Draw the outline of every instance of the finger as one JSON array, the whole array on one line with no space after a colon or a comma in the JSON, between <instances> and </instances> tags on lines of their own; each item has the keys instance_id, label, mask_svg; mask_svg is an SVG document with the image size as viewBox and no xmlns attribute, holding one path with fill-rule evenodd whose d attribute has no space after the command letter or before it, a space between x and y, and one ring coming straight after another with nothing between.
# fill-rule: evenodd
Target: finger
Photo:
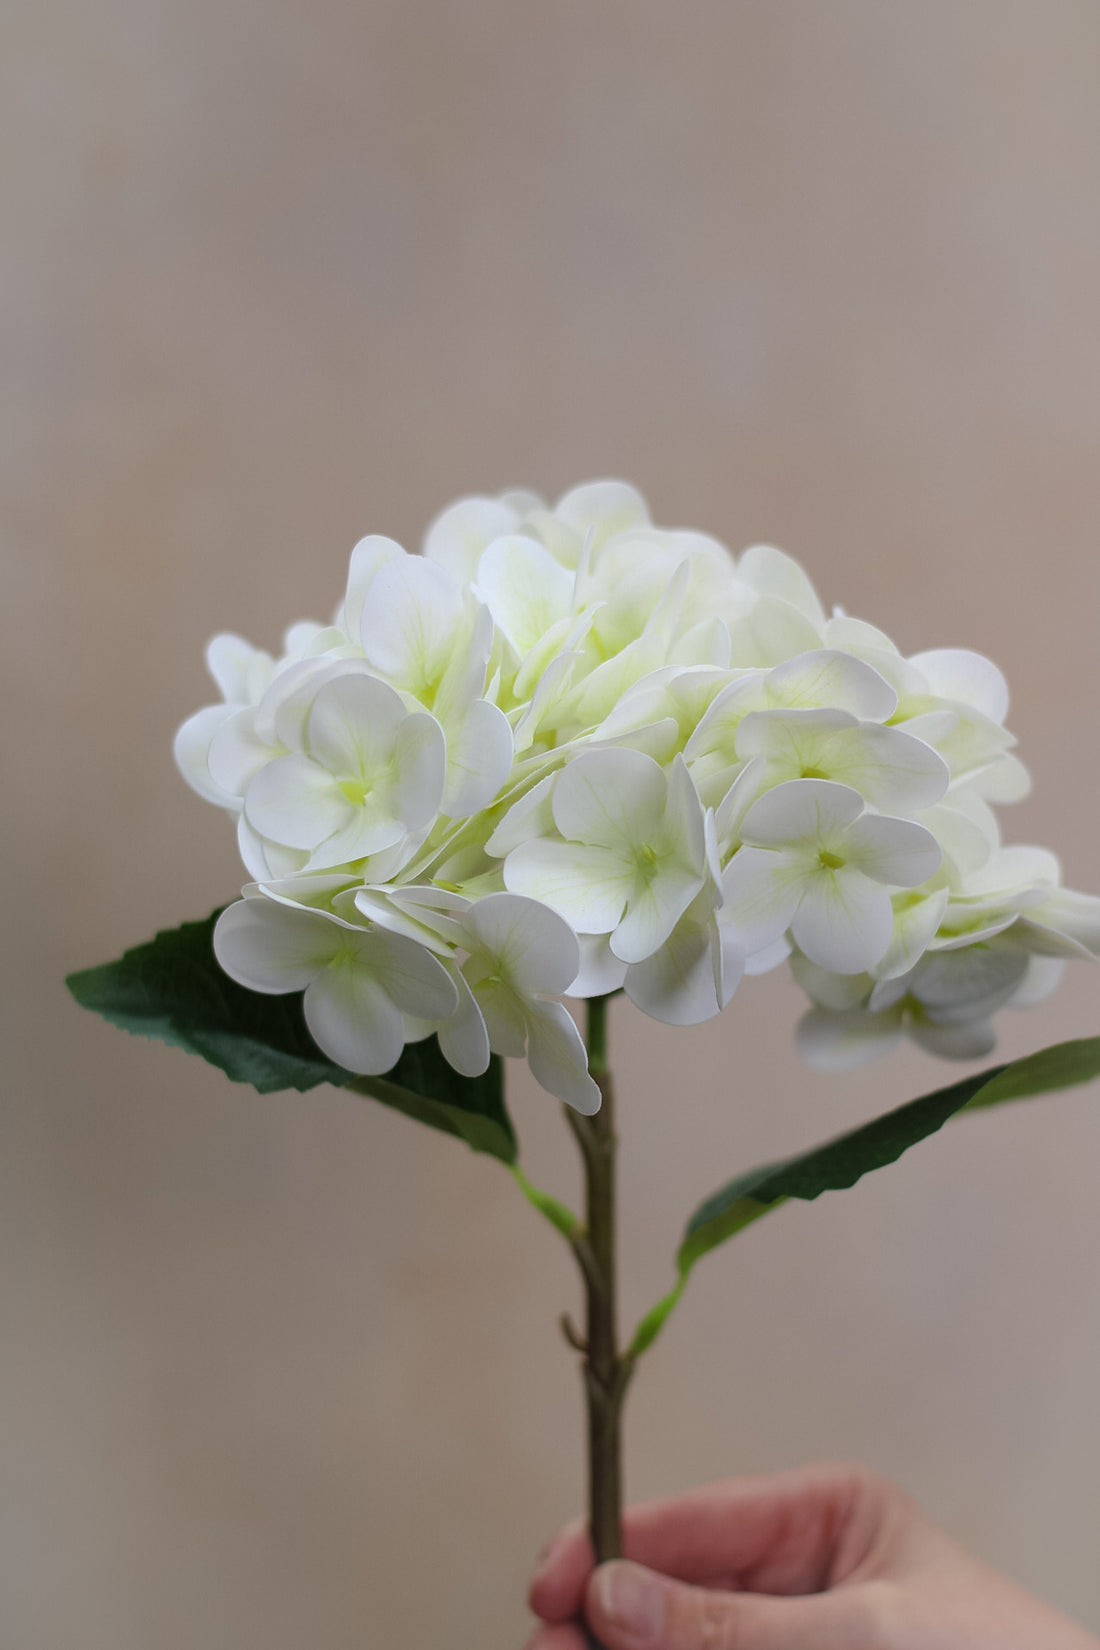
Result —
<instances>
[{"instance_id":1,"label":"finger","mask_svg":"<svg viewBox=\"0 0 1100 1650\"><path fill-rule=\"evenodd\" d=\"M901 1501L900 1492L857 1467L827 1464L756 1478L735 1478L628 1509L624 1516L624 1553L630 1559L678 1579L696 1583L718 1580L736 1590L784 1594L815 1592L846 1579L863 1558L891 1496ZM548 1621L566 1620L578 1613L592 1559L591 1545L580 1521L567 1526L545 1554L530 1591L531 1609Z\"/></svg>"},{"instance_id":2,"label":"finger","mask_svg":"<svg viewBox=\"0 0 1100 1650\"><path fill-rule=\"evenodd\" d=\"M844 1579L863 1554L850 1540L854 1528L865 1534L874 1527L874 1514L893 1489L858 1467L827 1465L753 1478L735 1478L631 1509L624 1521L624 1556L676 1578L697 1583L717 1577L734 1578L737 1590L794 1595L819 1591Z\"/></svg>"},{"instance_id":3,"label":"finger","mask_svg":"<svg viewBox=\"0 0 1100 1650\"><path fill-rule=\"evenodd\" d=\"M829 1594L781 1598L752 1594L725 1593L676 1582L630 1562L621 1561L598 1568L589 1581L586 1597L586 1617L604 1650L871 1650L876 1641L874 1617L864 1596L868 1589L852 1588Z\"/></svg>"},{"instance_id":4,"label":"finger","mask_svg":"<svg viewBox=\"0 0 1100 1650\"><path fill-rule=\"evenodd\" d=\"M593 1550L584 1520L578 1519L566 1525L542 1553L530 1585L528 1603L533 1612L547 1622L566 1622L579 1615L584 1594L585 1584L594 1564Z\"/></svg>"},{"instance_id":5,"label":"finger","mask_svg":"<svg viewBox=\"0 0 1100 1650\"><path fill-rule=\"evenodd\" d=\"M582 1628L576 1625L561 1624L549 1626L542 1625L525 1646L525 1650L588 1650L588 1637Z\"/></svg>"}]
</instances>

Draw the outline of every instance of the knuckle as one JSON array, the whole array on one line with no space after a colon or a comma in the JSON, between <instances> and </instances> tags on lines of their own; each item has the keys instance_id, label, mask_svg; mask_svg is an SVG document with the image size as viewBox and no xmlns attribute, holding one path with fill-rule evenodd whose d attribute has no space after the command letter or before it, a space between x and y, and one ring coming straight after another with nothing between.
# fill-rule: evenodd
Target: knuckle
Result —
<instances>
[{"instance_id":1,"label":"knuckle","mask_svg":"<svg viewBox=\"0 0 1100 1650\"><path fill-rule=\"evenodd\" d=\"M912 1609L907 1610L896 1585L886 1580L867 1582L861 1589L860 1604L864 1622L864 1642L867 1650L895 1650L912 1631Z\"/></svg>"},{"instance_id":2,"label":"knuckle","mask_svg":"<svg viewBox=\"0 0 1100 1650\"><path fill-rule=\"evenodd\" d=\"M697 1596L696 1617L692 1624L694 1635L690 1650L738 1650L743 1640L738 1625L736 1608L728 1597L718 1593L709 1594L705 1592Z\"/></svg>"}]
</instances>

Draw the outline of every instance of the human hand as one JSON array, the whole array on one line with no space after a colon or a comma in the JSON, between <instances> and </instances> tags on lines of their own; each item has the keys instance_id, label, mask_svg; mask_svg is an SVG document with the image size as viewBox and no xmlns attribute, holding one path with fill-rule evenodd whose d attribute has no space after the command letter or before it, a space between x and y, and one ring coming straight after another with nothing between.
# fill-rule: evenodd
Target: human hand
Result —
<instances>
[{"instance_id":1,"label":"human hand","mask_svg":"<svg viewBox=\"0 0 1100 1650\"><path fill-rule=\"evenodd\" d=\"M855 1466L823 1466L754 1479L733 1479L628 1510L624 1518L624 1561L593 1568L589 1537L579 1522L565 1527L543 1556L530 1589L530 1608L543 1620L526 1650L587 1650L584 1620L606 1650L1100 1650L1100 1641L967 1554L927 1520L897 1487Z\"/></svg>"}]
</instances>

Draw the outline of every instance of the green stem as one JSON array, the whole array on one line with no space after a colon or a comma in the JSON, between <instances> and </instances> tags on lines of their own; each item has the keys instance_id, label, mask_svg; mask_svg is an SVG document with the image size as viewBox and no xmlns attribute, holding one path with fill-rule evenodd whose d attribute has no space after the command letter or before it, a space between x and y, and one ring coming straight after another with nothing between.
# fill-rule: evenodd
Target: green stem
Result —
<instances>
[{"instance_id":1,"label":"green stem","mask_svg":"<svg viewBox=\"0 0 1100 1650\"><path fill-rule=\"evenodd\" d=\"M589 1001L587 1035L590 1069L602 1093L602 1107L593 1117L583 1117L571 1109L565 1114L581 1149L585 1177L586 1225L582 1254L576 1241L586 1296L586 1328L584 1374L588 1429L589 1527L597 1564L621 1556L622 1469L621 1420L623 1403L634 1362L633 1356L619 1352L617 1334L614 1095L607 1059L607 1000L599 998Z\"/></svg>"}]
</instances>

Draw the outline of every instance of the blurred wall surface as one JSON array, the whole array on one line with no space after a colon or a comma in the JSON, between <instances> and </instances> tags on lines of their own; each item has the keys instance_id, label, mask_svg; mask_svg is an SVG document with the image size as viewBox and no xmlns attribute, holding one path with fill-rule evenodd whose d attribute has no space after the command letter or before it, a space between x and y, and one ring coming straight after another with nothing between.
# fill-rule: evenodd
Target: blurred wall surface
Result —
<instances>
[{"instance_id":1,"label":"blurred wall surface","mask_svg":"<svg viewBox=\"0 0 1100 1650\"><path fill-rule=\"evenodd\" d=\"M807 563L824 598L881 624L907 649L967 644L1003 664L1035 792L1011 820L1015 837L1058 845L1070 883L1099 890L1097 673L1100 517L1100 10L1089 0L681 0L569 0L542 8L487 0L54 0L8 0L0 15L4 766L4 1096L0 1119L0 1640L12 1650L513 1650L529 1629L521 1598L533 1553L582 1498L579 1382L554 1325L577 1293L568 1258L493 1162L335 1090L260 1098L183 1055L127 1038L72 1006L61 976L233 896L241 880L229 823L183 787L169 756L175 724L210 697L201 648L221 628L273 645L289 619L332 610L354 540L376 530L415 546L429 517L457 494L622 474L647 491L657 520L784 546ZM737 1471L852 1455L898 1477L962 1540L1100 1631L1099 1093L1093 1088L961 1123L847 1196L787 1209L702 1267L677 1320L638 1377L629 1418L629 1491L635 1498ZM677 1034L616 1005L611 1033L623 1099L625 1296L630 1317L665 1287L681 1219L718 1180L950 1079L915 1050L843 1078L808 1075L792 1050L799 995L778 975L747 984L720 1022ZM1097 1030L1097 976L1081 964L1047 1008L1005 1017L1006 1052ZM518 1074L513 1098L532 1174L572 1196L576 1173L557 1107Z\"/></svg>"}]
</instances>

